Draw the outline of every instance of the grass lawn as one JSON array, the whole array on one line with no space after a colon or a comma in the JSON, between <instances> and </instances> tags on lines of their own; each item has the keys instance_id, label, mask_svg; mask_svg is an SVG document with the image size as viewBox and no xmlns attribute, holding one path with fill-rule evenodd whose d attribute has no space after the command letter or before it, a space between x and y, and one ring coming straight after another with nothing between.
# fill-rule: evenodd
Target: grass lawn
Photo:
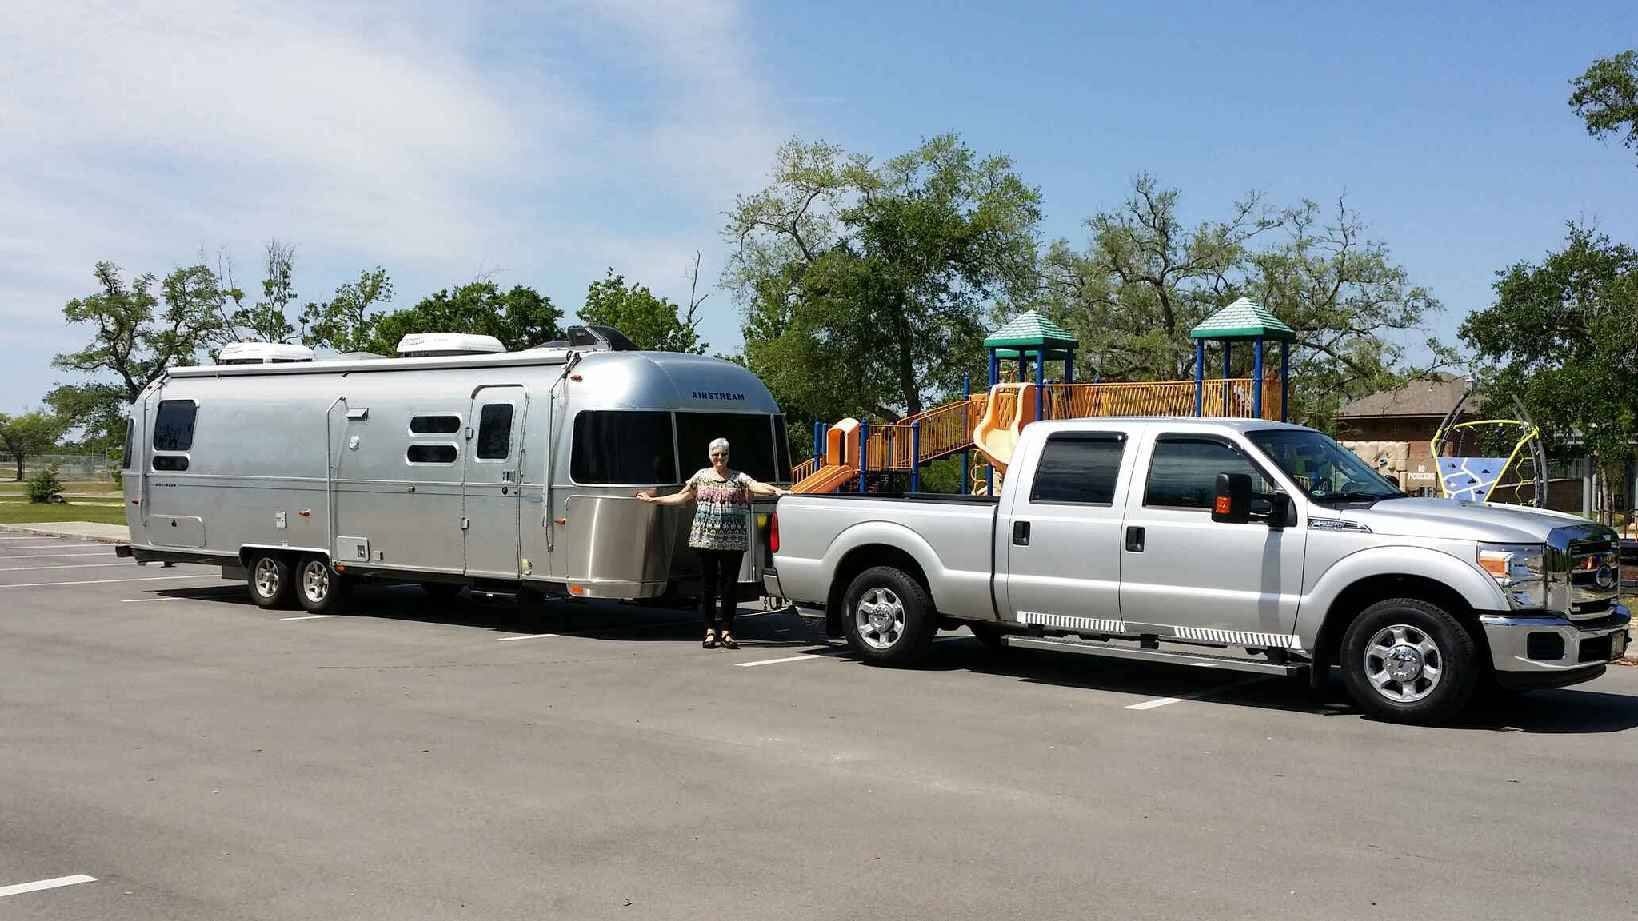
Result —
<instances>
[{"instance_id":1,"label":"grass lawn","mask_svg":"<svg viewBox=\"0 0 1638 921\"><path fill-rule=\"evenodd\" d=\"M70 521L83 521L124 525L126 520L123 506L91 505L73 503L57 504L39 504L22 501L0 501L0 524Z\"/></svg>"},{"instance_id":2,"label":"grass lawn","mask_svg":"<svg viewBox=\"0 0 1638 921\"><path fill-rule=\"evenodd\" d=\"M118 488L108 479L88 481L63 481L63 491L71 493L106 493L112 495L118 495ZM26 494L26 483L8 479L0 482L0 496L21 496Z\"/></svg>"}]
</instances>

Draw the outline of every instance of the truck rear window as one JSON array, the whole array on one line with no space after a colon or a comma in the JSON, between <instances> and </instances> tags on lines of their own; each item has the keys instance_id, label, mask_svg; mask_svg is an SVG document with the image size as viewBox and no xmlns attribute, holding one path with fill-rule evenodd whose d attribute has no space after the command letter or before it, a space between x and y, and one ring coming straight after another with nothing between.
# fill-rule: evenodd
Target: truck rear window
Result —
<instances>
[{"instance_id":1,"label":"truck rear window","mask_svg":"<svg viewBox=\"0 0 1638 921\"><path fill-rule=\"evenodd\" d=\"M571 478L575 483L591 485L654 485L680 483L677 470L670 413L645 411L582 411L574 418L571 457Z\"/></svg>"},{"instance_id":2,"label":"truck rear window","mask_svg":"<svg viewBox=\"0 0 1638 921\"><path fill-rule=\"evenodd\" d=\"M1117 433L1070 433L1051 436L1046 443L1034 476L1030 494L1030 502L1104 505L1112 504L1125 445L1125 438Z\"/></svg>"}]
</instances>

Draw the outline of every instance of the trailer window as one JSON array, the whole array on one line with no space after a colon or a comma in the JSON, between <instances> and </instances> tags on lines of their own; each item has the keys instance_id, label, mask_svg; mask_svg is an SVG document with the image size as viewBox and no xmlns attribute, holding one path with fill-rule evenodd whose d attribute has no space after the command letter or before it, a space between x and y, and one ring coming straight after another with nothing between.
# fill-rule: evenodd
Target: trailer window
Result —
<instances>
[{"instance_id":1,"label":"trailer window","mask_svg":"<svg viewBox=\"0 0 1638 921\"><path fill-rule=\"evenodd\" d=\"M168 400L159 402L154 428L153 449L161 451L190 451L194 435L197 404L190 400Z\"/></svg>"},{"instance_id":2,"label":"trailer window","mask_svg":"<svg viewBox=\"0 0 1638 921\"><path fill-rule=\"evenodd\" d=\"M1116 433L1052 435L1046 443L1034 476L1030 494L1030 503L1053 503L1084 504L1108 506L1112 504L1124 449L1124 437Z\"/></svg>"},{"instance_id":3,"label":"trailer window","mask_svg":"<svg viewBox=\"0 0 1638 921\"><path fill-rule=\"evenodd\" d=\"M480 413L480 423L478 431L476 453L477 458L491 460L508 458L510 454L510 434L514 411L513 403L484 405Z\"/></svg>"},{"instance_id":4,"label":"trailer window","mask_svg":"<svg viewBox=\"0 0 1638 921\"><path fill-rule=\"evenodd\" d=\"M406 458L409 463L418 464L453 464L459 454L457 448L454 444L412 444L407 449Z\"/></svg>"},{"instance_id":5,"label":"trailer window","mask_svg":"<svg viewBox=\"0 0 1638 921\"><path fill-rule=\"evenodd\" d=\"M669 413L644 411L582 411L574 418L571 457L571 477L575 483L594 485L626 484L633 485L678 483L671 418Z\"/></svg>"},{"instance_id":6,"label":"trailer window","mask_svg":"<svg viewBox=\"0 0 1638 921\"><path fill-rule=\"evenodd\" d=\"M777 470L773 416L752 414L678 412L677 417L677 442L684 469L692 471L709 465L708 448L710 442L719 436L730 441L730 467L765 482L787 481L791 472L787 465L782 473Z\"/></svg>"},{"instance_id":7,"label":"trailer window","mask_svg":"<svg viewBox=\"0 0 1638 921\"><path fill-rule=\"evenodd\" d=\"M461 426L461 420L459 416L453 415L429 415L412 417L409 430L414 434L453 434L459 431Z\"/></svg>"},{"instance_id":8,"label":"trailer window","mask_svg":"<svg viewBox=\"0 0 1638 921\"><path fill-rule=\"evenodd\" d=\"M189 466L189 458L185 455L155 455L152 464L154 469L160 471L186 471Z\"/></svg>"},{"instance_id":9,"label":"trailer window","mask_svg":"<svg viewBox=\"0 0 1638 921\"><path fill-rule=\"evenodd\" d=\"M126 430L121 460L121 469L127 470L131 468L133 450L134 420L127 419Z\"/></svg>"}]
</instances>

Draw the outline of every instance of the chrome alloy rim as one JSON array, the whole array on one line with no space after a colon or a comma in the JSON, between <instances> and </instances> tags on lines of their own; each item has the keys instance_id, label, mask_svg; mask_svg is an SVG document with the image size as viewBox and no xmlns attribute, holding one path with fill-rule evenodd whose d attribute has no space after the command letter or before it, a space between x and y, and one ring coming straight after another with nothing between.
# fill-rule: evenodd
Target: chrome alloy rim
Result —
<instances>
[{"instance_id":1,"label":"chrome alloy rim","mask_svg":"<svg viewBox=\"0 0 1638 921\"><path fill-rule=\"evenodd\" d=\"M1376 691L1386 699L1400 703L1413 703L1424 699L1434 691L1441 681L1445 663L1440 648L1426 632L1407 624L1395 624L1377 631L1367 644L1364 653L1365 674Z\"/></svg>"},{"instance_id":2,"label":"chrome alloy rim","mask_svg":"<svg viewBox=\"0 0 1638 921\"><path fill-rule=\"evenodd\" d=\"M253 575L257 592L263 597L272 598L280 592L281 582L277 562L272 557L262 557L256 563Z\"/></svg>"},{"instance_id":3,"label":"chrome alloy rim","mask_svg":"<svg viewBox=\"0 0 1638 921\"><path fill-rule=\"evenodd\" d=\"M885 588L873 588L864 593L857 606L855 616L857 632L864 643L872 648L883 650L891 648L903 635L907 616L902 602L892 590Z\"/></svg>"}]
</instances>

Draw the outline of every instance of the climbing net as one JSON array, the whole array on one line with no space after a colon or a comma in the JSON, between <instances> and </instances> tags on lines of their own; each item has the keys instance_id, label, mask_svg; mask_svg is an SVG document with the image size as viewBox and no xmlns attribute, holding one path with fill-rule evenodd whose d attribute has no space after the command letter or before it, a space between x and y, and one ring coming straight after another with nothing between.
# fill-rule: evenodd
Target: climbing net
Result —
<instances>
[{"instance_id":1,"label":"climbing net","mask_svg":"<svg viewBox=\"0 0 1638 921\"><path fill-rule=\"evenodd\" d=\"M1441 490L1446 497L1482 503L1540 507L1545 503L1547 463L1540 430L1515 396L1510 402L1516 418L1464 418L1463 410L1470 393L1465 393L1443 420L1431 441L1431 452L1439 470Z\"/></svg>"}]
</instances>

